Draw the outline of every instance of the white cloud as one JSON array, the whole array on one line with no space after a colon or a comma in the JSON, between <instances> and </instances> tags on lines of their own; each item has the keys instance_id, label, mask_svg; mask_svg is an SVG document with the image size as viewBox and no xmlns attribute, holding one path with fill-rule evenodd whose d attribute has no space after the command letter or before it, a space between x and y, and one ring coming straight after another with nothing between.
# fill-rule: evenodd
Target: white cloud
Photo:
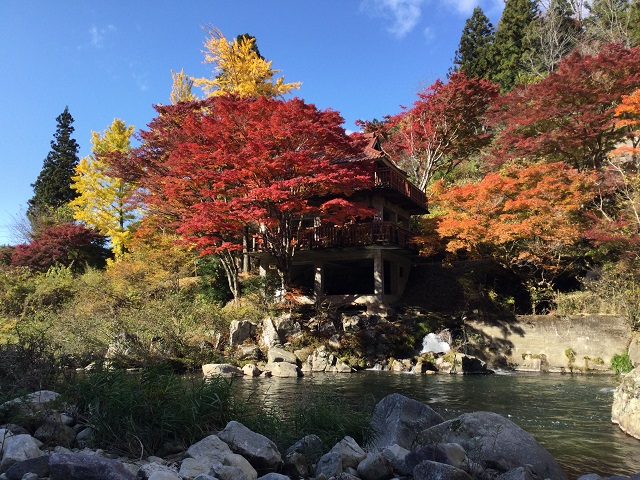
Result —
<instances>
[{"instance_id":1,"label":"white cloud","mask_svg":"<svg viewBox=\"0 0 640 480\"><path fill-rule=\"evenodd\" d=\"M472 13L474 9L478 4L478 0L444 0L444 3L451 6L459 13L466 15L468 15ZM501 0L497 0L501 3L504 2Z\"/></svg>"},{"instance_id":2,"label":"white cloud","mask_svg":"<svg viewBox=\"0 0 640 480\"><path fill-rule=\"evenodd\" d=\"M106 27L98 27L94 25L89 30L90 38L90 42L93 47L99 49L104 47L105 38L111 33L117 32L117 28L113 25L109 25Z\"/></svg>"},{"instance_id":3,"label":"white cloud","mask_svg":"<svg viewBox=\"0 0 640 480\"><path fill-rule=\"evenodd\" d=\"M421 7L425 0L363 0L360 9L373 15L391 19L393 23L386 29L398 38L402 38L413 30L417 24L421 16Z\"/></svg>"},{"instance_id":4,"label":"white cloud","mask_svg":"<svg viewBox=\"0 0 640 480\"><path fill-rule=\"evenodd\" d=\"M434 30L430 27L425 27L423 31L423 34L427 43L431 43L432 41L436 39L436 34Z\"/></svg>"}]
</instances>

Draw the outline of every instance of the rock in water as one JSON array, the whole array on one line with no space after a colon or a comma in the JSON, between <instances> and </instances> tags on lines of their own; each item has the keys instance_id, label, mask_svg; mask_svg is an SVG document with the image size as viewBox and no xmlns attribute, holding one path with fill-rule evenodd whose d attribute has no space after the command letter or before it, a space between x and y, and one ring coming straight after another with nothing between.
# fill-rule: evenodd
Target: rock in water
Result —
<instances>
[{"instance_id":1,"label":"rock in water","mask_svg":"<svg viewBox=\"0 0 640 480\"><path fill-rule=\"evenodd\" d=\"M503 416L490 412L476 412L465 414L419 433L416 439L416 445L441 445L447 443L457 443L466 451L467 455L484 468L491 468L504 473L518 467L529 465L534 473L542 479L561 480L567 480L566 476L554 458L532 436L517 425Z\"/></svg>"},{"instance_id":2,"label":"rock in water","mask_svg":"<svg viewBox=\"0 0 640 480\"><path fill-rule=\"evenodd\" d=\"M640 367L637 367L625 376L620 384L615 390L612 407L612 422L619 425L620 429L634 437L640 439Z\"/></svg>"},{"instance_id":3,"label":"rock in water","mask_svg":"<svg viewBox=\"0 0 640 480\"><path fill-rule=\"evenodd\" d=\"M381 449L395 444L403 448L411 449L418 433L444 421L443 417L428 406L422 403L399 394L395 393L384 398L375 406L371 423L374 433L373 447Z\"/></svg>"}]
</instances>

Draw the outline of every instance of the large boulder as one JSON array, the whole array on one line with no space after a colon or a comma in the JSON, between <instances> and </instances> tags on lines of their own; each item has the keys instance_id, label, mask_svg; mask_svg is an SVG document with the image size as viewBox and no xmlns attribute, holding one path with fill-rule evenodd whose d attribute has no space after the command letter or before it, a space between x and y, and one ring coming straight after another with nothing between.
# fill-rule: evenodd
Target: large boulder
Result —
<instances>
[{"instance_id":1,"label":"large boulder","mask_svg":"<svg viewBox=\"0 0 640 480\"><path fill-rule=\"evenodd\" d=\"M411 449L418 433L444 421L443 417L426 405L397 393L393 393L385 397L375 406L371 422L374 433L373 447L380 449L394 445L394 444L406 449Z\"/></svg>"},{"instance_id":2,"label":"large boulder","mask_svg":"<svg viewBox=\"0 0 640 480\"><path fill-rule=\"evenodd\" d=\"M637 367L625 376L614 392L611 419L613 423L618 424L621 430L634 437L640 439L640 367Z\"/></svg>"},{"instance_id":3,"label":"large boulder","mask_svg":"<svg viewBox=\"0 0 640 480\"><path fill-rule=\"evenodd\" d=\"M241 368L235 366L230 364L202 364L202 370L204 377L213 377L217 376L228 377L240 377L245 375Z\"/></svg>"},{"instance_id":4,"label":"large boulder","mask_svg":"<svg viewBox=\"0 0 640 480\"><path fill-rule=\"evenodd\" d=\"M223 466L235 467L243 471L246 476L253 480L257 479L257 473L248 460L241 455L232 451L231 447L222 439L216 435L211 435L188 447L186 454L187 457L182 463L180 471L181 476L187 478L192 475L203 473L204 474L208 473L213 467L217 468Z\"/></svg>"},{"instance_id":5,"label":"large boulder","mask_svg":"<svg viewBox=\"0 0 640 480\"><path fill-rule=\"evenodd\" d=\"M2 456L0 464L0 472L4 472L10 468L14 464L25 460L32 459L45 455L40 449L42 443L36 439L27 434L20 434L16 435L5 433L6 437L2 437L2 443L0 447ZM0 432L8 432L0 428Z\"/></svg>"},{"instance_id":6,"label":"large boulder","mask_svg":"<svg viewBox=\"0 0 640 480\"><path fill-rule=\"evenodd\" d=\"M297 364L298 359L294 353L283 349L278 347L270 347L267 354L267 359L268 363L275 363L284 362L293 364Z\"/></svg>"},{"instance_id":7,"label":"large boulder","mask_svg":"<svg viewBox=\"0 0 640 480\"><path fill-rule=\"evenodd\" d=\"M116 460L104 458L97 455L91 455L80 453L55 453L51 455L49 462L50 474L50 480L135 480L136 476L130 471L120 462Z\"/></svg>"},{"instance_id":8,"label":"large boulder","mask_svg":"<svg viewBox=\"0 0 640 480\"><path fill-rule=\"evenodd\" d=\"M257 330L257 325L252 322L245 320L232 320L230 326L230 331L229 344L232 346L240 345L246 340L255 337Z\"/></svg>"},{"instance_id":9,"label":"large boulder","mask_svg":"<svg viewBox=\"0 0 640 480\"><path fill-rule=\"evenodd\" d=\"M28 473L35 473L40 478L49 476L49 455L44 455L35 458L23 460L12 465L5 473L7 480L20 480Z\"/></svg>"},{"instance_id":10,"label":"large boulder","mask_svg":"<svg viewBox=\"0 0 640 480\"><path fill-rule=\"evenodd\" d=\"M521 466L529 465L532 471L541 478L555 480L566 480L566 476L556 461L532 436L517 425L503 416L490 412L476 412L465 414L427 429L419 433L415 440L415 445L441 445L447 443L457 443L466 451L467 456L483 468L490 468L501 473L505 473Z\"/></svg>"},{"instance_id":11,"label":"large boulder","mask_svg":"<svg viewBox=\"0 0 640 480\"><path fill-rule=\"evenodd\" d=\"M413 476L414 480L474 480L466 472L450 465L429 460L425 460L416 466L413 471Z\"/></svg>"},{"instance_id":12,"label":"large boulder","mask_svg":"<svg viewBox=\"0 0 640 480\"><path fill-rule=\"evenodd\" d=\"M229 445L232 451L245 457L256 470L266 472L278 470L282 463L282 458L275 443L270 440L266 437L252 431L237 421L230 421L223 430L218 433L219 438Z\"/></svg>"},{"instance_id":13,"label":"large boulder","mask_svg":"<svg viewBox=\"0 0 640 480\"><path fill-rule=\"evenodd\" d=\"M275 362L266 364L263 368L264 372L269 372L271 376L281 378L295 378L301 375L301 371L297 365L292 363L284 362Z\"/></svg>"}]
</instances>

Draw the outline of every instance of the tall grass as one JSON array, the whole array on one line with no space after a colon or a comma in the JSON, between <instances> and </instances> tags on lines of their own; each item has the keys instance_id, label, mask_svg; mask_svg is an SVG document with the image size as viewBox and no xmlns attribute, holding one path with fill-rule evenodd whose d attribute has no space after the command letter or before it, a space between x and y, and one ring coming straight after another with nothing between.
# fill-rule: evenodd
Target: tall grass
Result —
<instances>
[{"instance_id":1,"label":"tall grass","mask_svg":"<svg viewBox=\"0 0 640 480\"><path fill-rule=\"evenodd\" d=\"M130 455L142 456L161 453L169 445L179 448L185 448L209 433L223 428L231 418L231 382L221 378L189 381L174 373L168 368L159 366L148 369L137 375L120 370L92 372L70 384L64 395L75 404L81 421L95 430L95 445L108 450Z\"/></svg>"}]
</instances>

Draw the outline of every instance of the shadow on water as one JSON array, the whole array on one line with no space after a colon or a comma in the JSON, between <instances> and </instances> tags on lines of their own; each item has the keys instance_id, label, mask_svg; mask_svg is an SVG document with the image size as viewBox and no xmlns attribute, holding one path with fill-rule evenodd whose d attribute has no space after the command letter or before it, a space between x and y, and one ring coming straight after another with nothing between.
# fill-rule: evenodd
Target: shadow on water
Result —
<instances>
[{"instance_id":1,"label":"shadow on water","mask_svg":"<svg viewBox=\"0 0 640 480\"><path fill-rule=\"evenodd\" d=\"M315 385L330 387L335 393L356 405L362 405L362 398L371 398L371 405L390 393L398 392L427 404L449 420L465 412L491 411L504 415L533 435L559 462L571 479L587 473L597 473L602 476L631 475L640 472L640 442L624 434L610 421L611 405L616 381L613 377L600 375L524 374L499 371L496 375L486 376L434 375L422 376L366 371L355 374L338 375L322 374L296 379L240 379L235 386L260 397L265 405L277 405L280 409L293 404L302 396L312 394Z\"/></svg>"}]
</instances>

